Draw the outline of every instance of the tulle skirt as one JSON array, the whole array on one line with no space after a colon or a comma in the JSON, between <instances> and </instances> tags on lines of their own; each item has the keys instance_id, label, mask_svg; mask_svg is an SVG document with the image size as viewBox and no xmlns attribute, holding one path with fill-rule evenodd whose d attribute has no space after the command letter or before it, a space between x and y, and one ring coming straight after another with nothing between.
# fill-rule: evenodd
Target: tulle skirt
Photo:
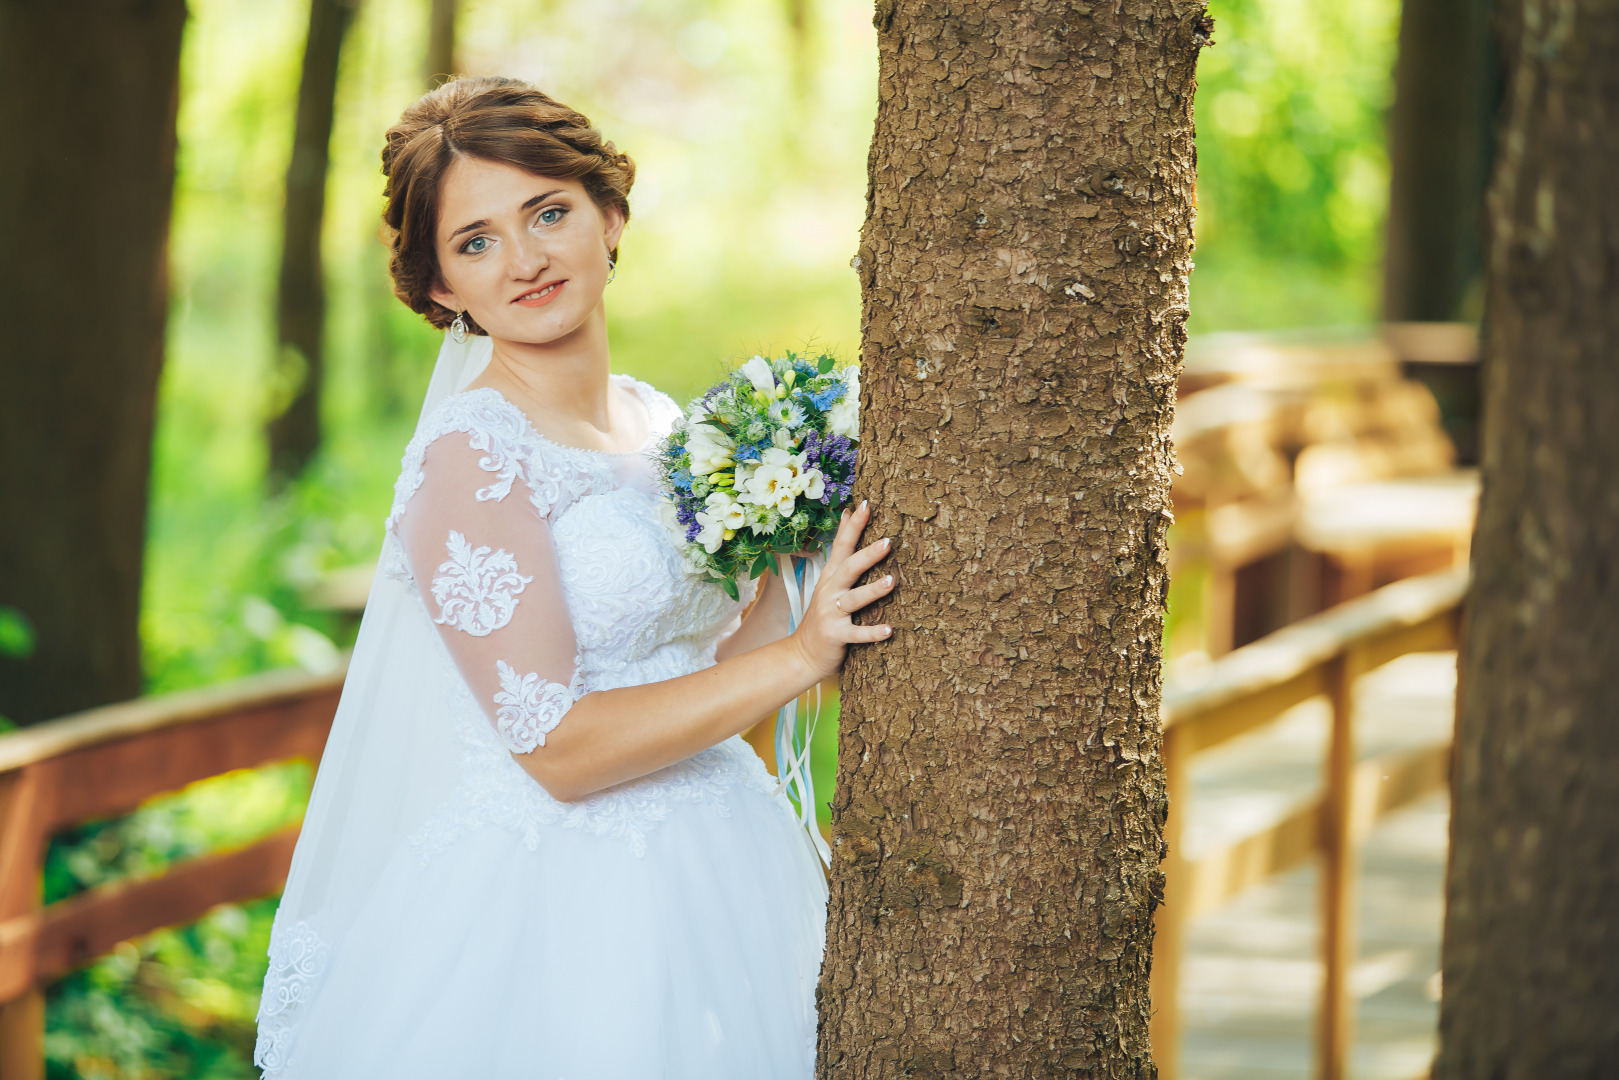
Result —
<instances>
[{"instance_id":1,"label":"tulle skirt","mask_svg":"<svg viewBox=\"0 0 1619 1080\"><path fill-rule=\"evenodd\" d=\"M782 799L739 784L728 793L724 806L683 803L647 834L644 854L619 840L561 826L543 830L534 851L515 833L493 825L474 828L425 861L406 848L392 859L305 1011L285 1076L302 1080L354 1080L365 1077L502 1080L807 1080L813 1073L815 1026L814 991L822 953L826 891L819 863Z\"/></svg>"}]
</instances>

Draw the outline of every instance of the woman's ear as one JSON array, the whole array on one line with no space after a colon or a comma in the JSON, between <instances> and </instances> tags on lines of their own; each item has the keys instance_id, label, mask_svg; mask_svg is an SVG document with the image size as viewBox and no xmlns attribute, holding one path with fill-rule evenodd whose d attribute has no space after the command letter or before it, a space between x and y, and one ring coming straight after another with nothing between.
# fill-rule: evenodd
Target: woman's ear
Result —
<instances>
[{"instance_id":1,"label":"woman's ear","mask_svg":"<svg viewBox=\"0 0 1619 1080\"><path fill-rule=\"evenodd\" d=\"M610 205L602 210L604 229L604 239L606 248L611 251L617 248L627 221L623 211L617 205Z\"/></svg>"},{"instance_id":2,"label":"woman's ear","mask_svg":"<svg viewBox=\"0 0 1619 1080\"><path fill-rule=\"evenodd\" d=\"M464 305L460 303L454 292L446 288L440 283L429 289L428 294L431 299L443 307L453 312L459 312L464 310Z\"/></svg>"}]
</instances>

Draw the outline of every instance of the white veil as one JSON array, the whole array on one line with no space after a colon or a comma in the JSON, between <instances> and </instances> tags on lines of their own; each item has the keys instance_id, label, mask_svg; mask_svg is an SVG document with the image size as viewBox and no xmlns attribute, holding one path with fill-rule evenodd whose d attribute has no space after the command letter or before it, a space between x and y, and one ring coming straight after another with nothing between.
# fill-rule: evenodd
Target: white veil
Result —
<instances>
[{"instance_id":1,"label":"white veil","mask_svg":"<svg viewBox=\"0 0 1619 1080\"><path fill-rule=\"evenodd\" d=\"M343 948L345 937L369 898L386 862L407 846L407 841L449 794L459 757L446 716L448 706L430 620L423 618L419 600L402 580L380 571L373 581L337 711L320 765L271 937L270 964L261 1001L255 1061L273 1078L286 1066L304 1006L318 989L332 955ZM447 332L426 393L419 424L441 401L465 388L488 366L491 340L480 335L458 344Z\"/></svg>"}]
</instances>

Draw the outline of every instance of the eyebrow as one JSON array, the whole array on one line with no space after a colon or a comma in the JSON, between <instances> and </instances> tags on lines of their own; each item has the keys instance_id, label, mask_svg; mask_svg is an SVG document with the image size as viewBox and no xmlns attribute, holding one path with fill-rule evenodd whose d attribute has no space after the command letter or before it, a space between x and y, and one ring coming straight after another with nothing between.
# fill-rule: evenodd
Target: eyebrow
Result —
<instances>
[{"instance_id":1,"label":"eyebrow","mask_svg":"<svg viewBox=\"0 0 1619 1080\"><path fill-rule=\"evenodd\" d=\"M552 197L563 193L563 189L553 189L553 190L537 195L527 200L520 208L519 213L524 212ZM488 227L489 223L487 219L480 219L461 227L450 234L447 240L452 241L459 236L465 233Z\"/></svg>"}]
</instances>

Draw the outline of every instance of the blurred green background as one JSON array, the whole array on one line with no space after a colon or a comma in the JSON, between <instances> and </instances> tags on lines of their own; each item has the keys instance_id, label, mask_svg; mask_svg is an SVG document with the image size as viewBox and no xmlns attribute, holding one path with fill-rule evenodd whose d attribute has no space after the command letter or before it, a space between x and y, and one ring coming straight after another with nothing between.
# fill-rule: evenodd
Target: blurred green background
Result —
<instances>
[{"instance_id":1,"label":"blurred green background","mask_svg":"<svg viewBox=\"0 0 1619 1080\"><path fill-rule=\"evenodd\" d=\"M160 404L142 627L148 690L175 690L285 665L330 669L354 628L306 599L326 572L375 558L397 466L437 350L438 335L391 297L379 229L381 133L423 87L429 0L365 0L343 51L324 230L329 297L326 443L314 466L280 494L266 496L263 425L288 392L276 384L274 311L281 205L308 6L291 0L191 0L182 67L179 167L172 238L173 306ZM858 349L859 289L850 267L864 208L866 152L875 108L876 50L868 3L848 0L467 0L460 15L459 70L523 76L589 115L639 166L620 272L608 296L616 366L684 399L711 383L725 365L756 352L813 346L852 356ZM1213 0L1216 45L1202 56L1197 108L1200 178L1191 332L1373 323L1388 185L1385 128L1399 10L1394 0L1332 6L1300 0ZM273 901L221 908L197 924L130 944L52 989L47 1062L52 1077L249 1077L255 1013ZM47 900L205 850L247 842L297 818L309 786L308 767L290 765L213 779L118 821L80 828L54 842L47 866ZM821 724L815 759L822 798L831 792L836 723Z\"/></svg>"}]
</instances>

